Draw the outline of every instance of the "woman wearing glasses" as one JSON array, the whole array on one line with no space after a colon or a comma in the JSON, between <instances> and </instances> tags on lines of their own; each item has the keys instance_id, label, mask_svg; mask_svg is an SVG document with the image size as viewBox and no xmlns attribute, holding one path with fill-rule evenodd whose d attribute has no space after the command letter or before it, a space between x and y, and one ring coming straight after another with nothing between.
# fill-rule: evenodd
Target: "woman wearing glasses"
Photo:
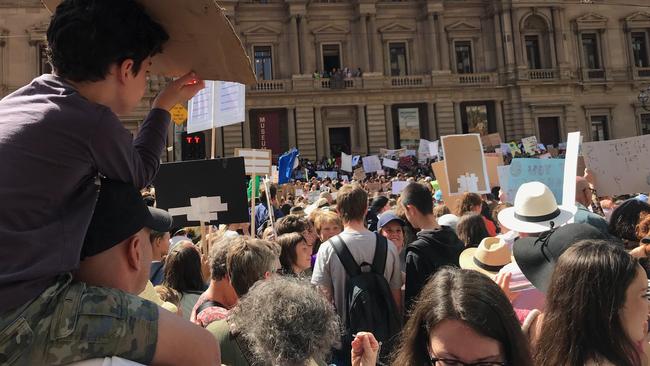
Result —
<instances>
[{"instance_id":1,"label":"woman wearing glasses","mask_svg":"<svg viewBox=\"0 0 650 366\"><path fill-rule=\"evenodd\" d=\"M414 366L428 365L439 366L531 366L532 362L526 337L522 332L511 304L498 286L488 277L478 272L447 267L437 272L421 291L403 331L401 342L394 359L393 365Z\"/></svg>"}]
</instances>

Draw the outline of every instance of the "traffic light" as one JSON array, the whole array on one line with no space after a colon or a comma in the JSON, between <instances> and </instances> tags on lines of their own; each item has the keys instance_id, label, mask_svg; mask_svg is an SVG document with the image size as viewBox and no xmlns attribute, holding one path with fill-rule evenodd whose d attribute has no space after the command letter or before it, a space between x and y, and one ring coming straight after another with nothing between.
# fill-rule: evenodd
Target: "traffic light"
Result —
<instances>
[{"instance_id":1,"label":"traffic light","mask_svg":"<svg viewBox=\"0 0 650 366\"><path fill-rule=\"evenodd\" d=\"M198 160L205 159L206 155L205 148L205 137L203 132L200 132L189 134L183 131L182 136L181 155L183 161L194 160Z\"/></svg>"}]
</instances>

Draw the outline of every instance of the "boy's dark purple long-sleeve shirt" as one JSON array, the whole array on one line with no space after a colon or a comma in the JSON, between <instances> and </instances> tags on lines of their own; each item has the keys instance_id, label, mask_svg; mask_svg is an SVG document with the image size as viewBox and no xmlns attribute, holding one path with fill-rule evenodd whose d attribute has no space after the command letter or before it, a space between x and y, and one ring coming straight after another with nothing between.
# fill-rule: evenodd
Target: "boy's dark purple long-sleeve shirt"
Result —
<instances>
[{"instance_id":1,"label":"boy's dark purple long-sleeve shirt","mask_svg":"<svg viewBox=\"0 0 650 366\"><path fill-rule=\"evenodd\" d=\"M169 112L154 108L146 118L136 139L123 126L119 119L108 107L88 101L60 78L48 74L40 77L0 101L0 313L21 305L36 297L60 275L78 268L81 248L95 205L98 189L95 182L98 173L109 178L132 183L141 189L152 181L159 166L160 156L165 146L166 134L170 121Z\"/></svg>"}]
</instances>

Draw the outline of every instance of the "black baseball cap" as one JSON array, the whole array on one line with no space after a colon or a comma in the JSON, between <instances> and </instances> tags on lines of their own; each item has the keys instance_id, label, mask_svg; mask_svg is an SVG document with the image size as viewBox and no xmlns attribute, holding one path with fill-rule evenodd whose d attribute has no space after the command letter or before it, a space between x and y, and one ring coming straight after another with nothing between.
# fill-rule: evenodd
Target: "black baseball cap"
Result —
<instances>
[{"instance_id":1,"label":"black baseball cap","mask_svg":"<svg viewBox=\"0 0 650 366\"><path fill-rule=\"evenodd\" d=\"M121 182L106 179L102 179L97 202L84 242L81 253L81 259L96 255L115 246L138 232L145 227L160 232L170 231L173 222L170 214L163 210L147 206L140 193L133 185Z\"/></svg>"}]
</instances>

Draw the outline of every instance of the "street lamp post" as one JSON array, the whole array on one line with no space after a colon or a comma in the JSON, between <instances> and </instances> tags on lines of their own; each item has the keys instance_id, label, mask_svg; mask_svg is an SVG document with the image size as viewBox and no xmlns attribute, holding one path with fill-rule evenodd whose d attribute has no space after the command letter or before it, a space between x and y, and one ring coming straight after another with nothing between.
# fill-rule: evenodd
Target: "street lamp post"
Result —
<instances>
[{"instance_id":1,"label":"street lamp post","mask_svg":"<svg viewBox=\"0 0 650 366\"><path fill-rule=\"evenodd\" d=\"M638 96L638 100L641 104L642 108L647 111L650 111L650 106L647 104L650 100L650 86L649 86L645 89L640 91L640 92Z\"/></svg>"}]
</instances>

